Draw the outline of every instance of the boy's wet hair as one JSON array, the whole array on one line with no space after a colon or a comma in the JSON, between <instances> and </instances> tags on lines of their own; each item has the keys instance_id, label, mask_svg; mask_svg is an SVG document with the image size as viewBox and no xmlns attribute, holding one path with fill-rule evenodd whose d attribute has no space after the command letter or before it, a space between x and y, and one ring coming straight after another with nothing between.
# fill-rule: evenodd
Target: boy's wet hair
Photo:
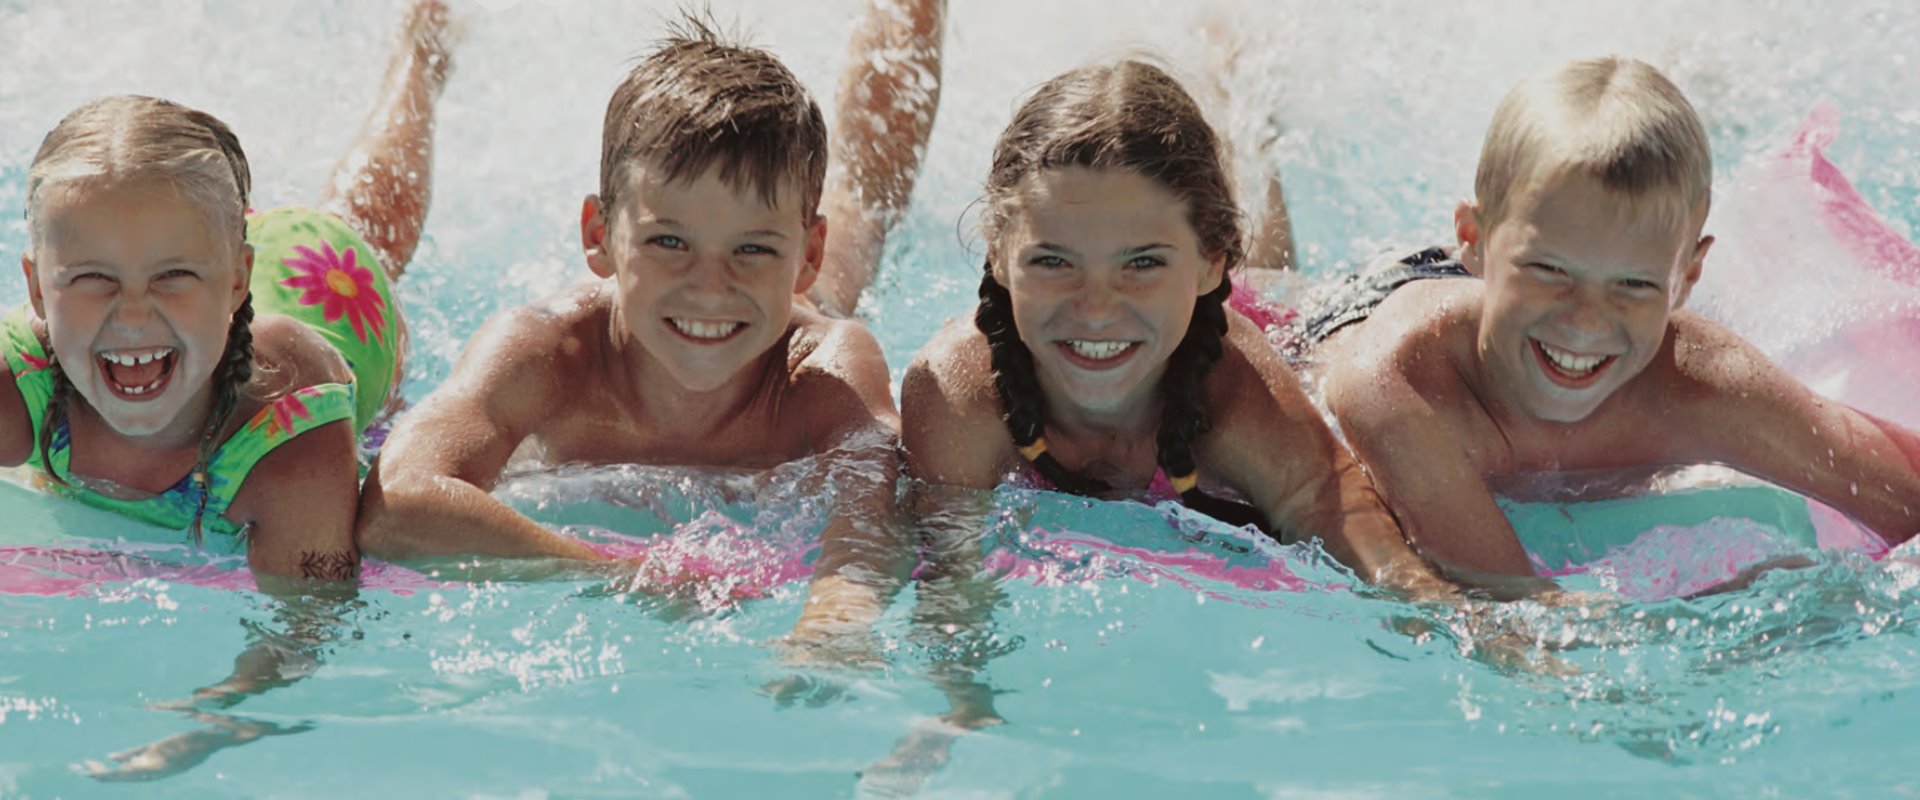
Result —
<instances>
[{"instance_id":1,"label":"boy's wet hair","mask_svg":"<svg viewBox=\"0 0 1920 800\"><path fill-rule=\"evenodd\" d=\"M750 185L768 206L772 207L785 180L799 188L803 223L812 224L823 193L827 163L827 133L823 113L796 77L772 54L723 37L709 18L688 13L675 23L656 51L642 60L616 89L608 105L604 123L599 196L605 208L612 209L636 160L663 172L669 181L691 181L717 165L721 179L735 188Z\"/></svg>"},{"instance_id":2,"label":"boy's wet hair","mask_svg":"<svg viewBox=\"0 0 1920 800\"><path fill-rule=\"evenodd\" d=\"M47 134L28 169L26 213L30 254L36 261L45 233L40 227L45 197L55 189L73 185L124 185L153 181L169 184L200 211L215 239L237 248L244 246L251 171L237 137L225 123L210 114L158 98L124 94L93 101L69 113ZM232 316L223 356L211 378L216 398L200 437L199 456L191 477L200 501L190 531L196 546L200 541L203 516L211 485L207 470L223 429L235 410L254 369L251 323L254 316L249 292ZM54 469L49 452L54 430L65 425L72 385L50 344L52 395L41 426L37 448L42 465L55 481L66 482Z\"/></svg>"},{"instance_id":3,"label":"boy's wet hair","mask_svg":"<svg viewBox=\"0 0 1920 800\"><path fill-rule=\"evenodd\" d=\"M1712 163L1707 134L1693 106L1665 75L1644 62L1616 57L1576 60L1526 80L1507 94L1496 109L1483 144L1474 185L1483 228L1489 229L1504 218L1513 195L1530 181L1557 174L1587 175L1629 200L1631 213L1666 225L1700 217L1710 202Z\"/></svg>"},{"instance_id":4,"label":"boy's wet hair","mask_svg":"<svg viewBox=\"0 0 1920 800\"><path fill-rule=\"evenodd\" d=\"M1023 104L997 142L985 190L983 223L991 254L1024 182L1040 172L1067 167L1124 170L1146 177L1181 199L1204 256L1221 259L1229 271L1244 257L1242 221L1225 166L1222 142L1190 95L1164 69L1130 59L1113 65L1078 68L1046 82ZM1209 496L1191 484L1197 471L1193 442L1210 429L1204 378L1222 354L1231 284L1224 274L1218 288L1197 298L1191 324L1171 357L1160 383L1162 410L1157 436L1157 462L1175 484L1187 506L1233 524L1270 528L1263 514L1252 507ZM1013 443L1058 490L1099 495L1107 486L1069 471L1045 450L1046 400L1039 384L1031 352L1018 336L1009 291L996 280L990 255L980 287L975 323L988 340L996 386Z\"/></svg>"}]
</instances>

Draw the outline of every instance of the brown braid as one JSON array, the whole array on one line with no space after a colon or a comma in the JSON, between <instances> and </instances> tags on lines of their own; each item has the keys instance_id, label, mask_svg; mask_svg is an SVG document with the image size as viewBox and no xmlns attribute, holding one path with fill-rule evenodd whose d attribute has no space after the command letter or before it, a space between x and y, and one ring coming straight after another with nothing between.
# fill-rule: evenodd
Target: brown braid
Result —
<instances>
[{"instance_id":1,"label":"brown braid","mask_svg":"<svg viewBox=\"0 0 1920 800\"><path fill-rule=\"evenodd\" d=\"M251 380L253 364L253 340L251 328L254 314L250 292L233 314L223 358L211 378L216 393L213 405L203 431L192 478L198 497L197 507L189 531L196 548L202 544L202 521L211 490L211 483L208 469L213 455L220 445L220 434L237 409L244 389Z\"/></svg>"},{"instance_id":2,"label":"brown braid","mask_svg":"<svg viewBox=\"0 0 1920 800\"><path fill-rule=\"evenodd\" d=\"M1192 442L1212 429L1203 381L1223 353L1223 338L1229 326L1225 304L1232 286L1224 277L1216 289L1197 298L1190 327L1170 358L1160 383L1163 398L1162 417L1157 435L1157 460L1169 477L1194 476L1197 471ZM1264 514L1250 505L1210 496L1195 485L1180 491L1181 499L1190 508L1236 526L1252 525L1264 531L1270 529Z\"/></svg>"},{"instance_id":3,"label":"brown braid","mask_svg":"<svg viewBox=\"0 0 1920 800\"><path fill-rule=\"evenodd\" d=\"M1010 293L993 277L990 263L979 290L980 302L975 315L975 324L987 338L996 388L1004 409L1003 418L1017 447L1026 450L1044 438L1045 398L1037 379L1031 352L1020 339L1012 314ZM1099 481L1082 476L1067 469L1051 453L1043 451L1030 460L1044 477L1059 490L1082 495L1100 495L1111 488Z\"/></svg>"},{"instance_id":4,"label":"brown braid","mask_svg":"<svg viewBox=\"0 0 1920 800\"><path fill-rule=\"evenodd\" d=\"M990 237L1005 225L1006 210L1024 182L1037 172L1071 166L1127 170L1148 177L1181 197L1204 253L1232 270L1244 257L1240 216L1224 169L1219 138L1180 84L1156 66L1125 60L1113 66L1077 69L1049 81L1024 103L997 144L987 187L986 229ZM1234 525L1250 525L1272 532L1264 514L1252 506L1214 497L1198 489L1194 441L1211 429L1204 380L1222 354L1227 324L1225 302L1232 288L1224 274L1218 287L1196 299L1193 319L1160 382L1162 410L1156 438L1156 459L1189 507ZM988 342L996 389L1004 408L1004 420L1017 447L1057 489L1080 494L1101 494L1109 487L1066 469L1045 447L1046 401L1035 371L1032 353L1021 340L1013 316L1011 294L995 279L990 262L981 283L975 323Z\"/></svg>"},{"instance_id":5,"label":"brown braid","mask_svg":"<svg viewBox=\"0 0 1920 800\"><path fill-rule=\"evenodd\" d=\"M52 381L52 392L38 437L38 450L43 468L52 479L63 486L67 484L66 479L55 470L49 451L53 433L57 426L64 426L66 422L68 400L73 387L50 346L44 350L49 354L48 370Z\"/></svg>"}]
</instances>

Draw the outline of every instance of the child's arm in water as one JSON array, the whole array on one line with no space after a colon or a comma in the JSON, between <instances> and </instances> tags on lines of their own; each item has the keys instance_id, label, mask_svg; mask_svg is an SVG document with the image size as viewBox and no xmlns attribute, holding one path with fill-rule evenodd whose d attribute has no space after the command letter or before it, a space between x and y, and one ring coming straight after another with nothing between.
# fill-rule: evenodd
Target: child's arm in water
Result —
<instances>
[{"instance_id":1,"label":"child's arm in water","mask_svg":"<svg viewBox=\"0 0 1920 800\"><path fill-rule=\"evenodd\" d=\"M1424 315L1416 321L1378 312L1364 326L1335 338L1319 351L1327 370L1324 380L1325 399L1361 463L1370 471L1375 488L1413 546L1452 580L1487 590L1500 597L1519 597L1555 588L1551 581L1538 577L1509 520L1499 507L1480 467L1484 456L1475 445L1461 408L1477 405L1443 339L1446 323ZM1408 326L1424 326L1412 333L1399 329Z\"/></svg>"},{"instance_id":2,"label":"child's arm in water","mask_svg":"<svg viewBox=\"0 0 1920 800\"><path fill-rule=\"evenodd\" d=\"M157 704L156 708L179 711L207 726L118 752L105 761L88 761L80 766L86 774L103 781L147 781L188 770L223 749L263 738L309 730L306 724L285 726L218 713L253 696L300 681L318 670L327 647L346 627L341 618L355 603L360 558L353 536L358 487L357 438L349 419L315 427L274 448L255 464L226 513L229 520L245 526L248 558L258 590L281 601L274 624L249 630L247 646L234 659L231 672L222 680L195 690L187 700ZM351 373L339 353L305 325L284 317L262 316L253 325L258 371L272 387L296 387L351 380Z\"/></svg>"},{"instance_id":3,"label":"child's arm in water","mask_svg":"<svg viewBox=\"0 0 1920 800\"><path fill-rule=\"evenodd\" d=\"M821 549L795 636L802 639L839 634L864 635L902 584L911 565L912 550L901 531L894 494L899 472L897 441L900 419L894 408L884 356L871 333L855 322L823 322L826 335L796 371L790 404L803 418L813 451L820 454L821 479L830 482L836 505L822 536Z\"/></svg>"},{"instance_id":4,"label":"child's arm in water","mask_svg":"<svg viewBox=\"0 0 1920 800\"><path fill-rule=\"evenodd\" d=\"M1674 366L1680 375L1668 393L1689 410L1673 417L1655 436L1681 449L1675 456L1689 460L1722 463L1821 501L1859 521L1895 546L1920 533L1920 434L1819 395L1785 372L1748 343L1718 325L1692 315L1677 315L1674 322L1676 340Z\"/></svg>"},{"instance_id":5,"label":"child's arm in water","mask_svg":"<svg viewBox=\"0 0 1920 800\"><path fill-rule=\"evenodd\" d=\"M308 431L268 453L255 466L229 510L228 518L247 527L247 559L256 576L351 584L357 581L360 556L354 537L355 512L358 502L357 439L350 420L339 420Z\"/></svg>"},{"instance_id":6,"label":"child's arm in water","mask_svg":"<svg viewBox=\"0 0 1920 800\"><path fill-rule=\"evenodd\" d=\"M836 316L850 315L877 271L888 231L904 216L919 171L939 103L946 0L870 0L849 46L849 63L838 90L835 116L830 127L830 171L821 210L827 219L829 232L824 268L808 295L823 311Z\"/></svg>"},{"instance_id":7,"label":"child's arm in water","mask_svg":"<svg viewBox=\"0 0 1920 800\"><path fill-rule=\"evenodd\" d=\"M572 388L556 364L559 352L581 346L549 311L533 308L515 310L494 319L481 329L445 383L395 428L362 489L359 544L366 553L388 559L473 554L523 558L555 557L598 562L605 559L588 546L556 535L489 495L517 446L530 436L542 420L565 410Z\"/></svg>"},{"instance_id":8,"label":"child's arm in water","mask_svg":"<svg viewBox=\"0 0 1920 800\"><path fill-rule=\"evenodd\" d=\"M26 402L20 392L10 363L0 358L0 366L6 369L5 387L0 387L0 465L11 467L21 465L28 460L35 446L32 424Z\"/></svg>"},{"instance_id":9,"label":"child's arm in water","mask_svg":"<svg viewBox=\"0 0 1920 800\"><path fill-rule=\"evenodd\" d=\"M1332 433L1295 378L1251 322L1231 314L1225 352L1207 381L1213 428L1201 441L1202 465L1247 495L1287 539L1319 536L1328 552L1367 582L1405 591L1425 600L1457 594L1410 546L1361 466Z\"/></svg>"},{"instance_id":10,"label":"child's arm in water","mask_svg":"<svg viewBox=\"0 0 1920 800\"><path fill-rule=\"evenodd\" d=\"M227 511L227 519L246 528L248 561L256 576L353 585L357 581L360 552L353 539L358 495L357 439L351 420L341 420L309 430L271 450L252 468ZM337 350L306 325L286 317L267 315L255 320L252 327L259 379L282 390L325 383L346 383L352 381L352 372Z\"/></svg>"},{"instance_id":11,"label":"child's arm in water","mask_svg":"<svg viewBox=\"0 0 1920 800\"><path fill-rule=\"evenodd\" d=\"M985 644L991 634L993 608L1003 598L993 577L983 574L985 525L993 507L993 493L1017 455L1000 412L984 342L968 317L949 321L916 357L904 376L901 392L903 457L910 480L910 527L924 549L924 564L917 576L917 604L913 614L913 635L927 641L939 660L928 668L929 679L948 697L950 709L940 717L940 723L968 730L997 725L1001 720L992 703L993 691L972 679L996 652ZM913 750L912 733L888 760L899 760L901 747ZM944 760L945 742L937 748L936 760Z\"/></svg>"}]
</instances>

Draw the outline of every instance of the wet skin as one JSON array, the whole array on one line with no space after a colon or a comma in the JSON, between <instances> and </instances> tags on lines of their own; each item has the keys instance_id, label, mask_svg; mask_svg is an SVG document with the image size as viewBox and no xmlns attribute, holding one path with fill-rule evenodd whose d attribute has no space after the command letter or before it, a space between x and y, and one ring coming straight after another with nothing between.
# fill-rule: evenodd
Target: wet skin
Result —
<instances>
[{"instance_id":1,"label":"wet skin","mask_svg":"<svg viewBox=\"0 0 1920 800\"><path fill-rule=\"evenodd\" d=\"M179 483L194 467L213 396L211 377L224 352L231 316L245 294L253 256L236 231L217 230L197 206L162 182L101 180L55 188L45 197L41 220L47 234L35 258L22 259L31 302L54 355L75 387L68 409L73 477L101 491L134 497L161 493ZM358 478L352 424L345 421L318 427L273 450L254 467L227 512L228 520L250 528L248 558L257 573L271 577L352 580L353 574L339 564L358 564L351 533ZM256 371L227 427L215 435L223 441L262 408L266 398L316 383L350 381L344 360L314 332L285 317L263 316L253 322ZM0 391L0 462L22 464L36 444L22 396ZM318 559L331 565L318 573L311 567Z\"/></svg>"},{"instance_id":2,"label":"wet skin","mask_svg":"<svg viewBox=\"0 0 1920 800\"><path fill-rule=\"evenodd\" d=\"M1065 466L1120 488L1144 488L1155 472L1159 376L1190 322L1194 300L1223 280L1221 261L1201 253L1183 203L1149 179L1126 171L1068 168L1041 173L1024 186L999 240L990 244L995 278L1008 287L1023 342L1033 351L1038 375L1048 402L1048 445ZM1320 536L1330 552L1369 579L1407 587L1432 586L1425 566L1412 554L1357 464L1331 434L1288 370L1252 323L1231 313L1222 357L1204 380L1213 429L1195 444L1202 485L1225 486L1244 494L1290 537ZM1023 463L1001 418L986 340L967 318L952 320L916 358L903 383L904 441L909 471L927 483L976 489L992 488Z\"/></svg>"},{"instance_id":3,"label":"wet skin","mask_svg":"<svg viewBox=\"0 0 1920 800\"><path fill-rule=\"evenodd\" d=\"M1313 355L1326 372L1326 399L1382 494L1419 550L1461 580L1531 591L1534 571L1487 485L1534 473L1720 462L1814 497L1856 517L1892 541L1903 541L1920 527L1920 441L1913 433L1813 394L1728 330L1681 309L1713 240L1698 237L1705 210L1670 224L1635 215L1621 198L1583 175L1541 177L1516 194L1506 218L1483 230L1475 206L1464 204L1455 218L1463 262L1484 280L1416 282L1392 294L1367 321L1337 333Z\"/></svg>"}]
</instances>

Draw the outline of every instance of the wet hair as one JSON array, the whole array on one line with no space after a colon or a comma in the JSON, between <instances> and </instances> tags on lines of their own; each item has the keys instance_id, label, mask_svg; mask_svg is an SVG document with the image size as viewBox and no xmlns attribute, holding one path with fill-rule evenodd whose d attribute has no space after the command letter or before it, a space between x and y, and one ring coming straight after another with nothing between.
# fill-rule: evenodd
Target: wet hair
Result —
<instances>
[{"instance_id":1,"label":"wet hair","mask_svg":"<svg viewBox=\"0 0 1920 800\"><path fill-rule=\"evenodd\" d=\"M222 230L231 233L226 242L236 248L244 246L250 179L249 166L238 139L227 125L209 114L158 98L124 95L93 101L69 113L45 137L28 170L26 214L30 253L37 256L44 239L42 211L46 195L60 187L160 181L172 187L198 209L218 241ZM222 431L238 406L242 391L253 375L252 322L254 314L249 294L233 314L222 358L211 377L215 390L213 406L205 423L191 480L199 497L189 531L196 546L202 542L202 522L211 485L207 470ZM52 395L36 444L42 465L55 481L66 482L55 470L49 452L54 429L65 425L72 384L49 344Z\"/></svg>"},{"instance_id":2,"label":"wet hair","mask_svg":"<svg viewBox=\"0 0 1920 800\"><path fill-rule=\"evenodd\" d=\"M1490 229L1505 217L1513 194L1542 177L1563 174L1587 175L1628 201L1630 212L1666 226L1703 216L1710 201L1712 161L1704 125L1684 95L1662 72L1641 61L1616 57L1572 61L1532 77L1512 89L1500 102L1490 122L1477 168L1475 191L1483 229Z\"/></svg>"},{"instance_id":3,"label":"wet hair","mask_svg":"<svg viewBox=\"0 0 1920 800\"><path fill-rule=\"evenodd\" d=\"M802 221L813 222L823 193L828 156L826 124L821 110L796 77L771 53L723 37L710 18L688 13L669 28L669 35L627 75L609 100L604 122L599 195L605 209L612 210L636 161L663 172L668 181L691 181L717 166L720 178L736 190L751 187L770 208L788 181L800 191Z\"/></svg>"},{"instance_id":4,"label":"wet hair","mask_svg":"<svg viewBox=\"0 0 1920 800\"><path fill-rule=\"evenodd\" d=\"M1146 177L1181 199L1203 253L1232 269L1244 258L1242 220L1224 164L1222 142L1189 94L1166 71L1141 61L1127 60L1112 65L1078 68L1046 82L1021 106L997 142L985 191L982 225L990 243L1004 228L1020 188L1035 174L1067 167L1125 170ZM1264 515L1251 506L1207 495L1197 487L1194 442L1211 428L1204 379L1223 353L1230 282L1224 276L1217 288L1197 298L1190 326L1170 357L1159 386L1162 407L1156 440L1156 459L1189 507L1232 524L1271 529ZM996 279L990 254L980 286L975 324L987 339L996 388L1014 444L1057 489L1078 494L1100 494L1109 487L1067 469L1045 448L1046 400L1038 381L1031 352L1018 336L1009 290Z\"/></svg>"}]
</instances>

